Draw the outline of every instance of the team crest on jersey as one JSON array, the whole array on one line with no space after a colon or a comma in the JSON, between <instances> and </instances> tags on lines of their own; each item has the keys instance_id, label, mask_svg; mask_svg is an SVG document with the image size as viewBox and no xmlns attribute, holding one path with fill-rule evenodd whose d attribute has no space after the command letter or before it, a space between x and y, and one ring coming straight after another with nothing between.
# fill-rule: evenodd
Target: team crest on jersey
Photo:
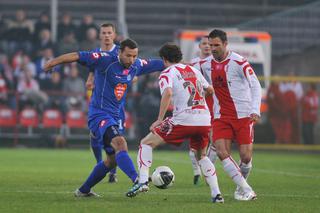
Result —
<instances>
[{"instance_id":1,"label":"team crest on jersey","mask_svg":"<svg viewBox=\"0 0 320 213\"><path fill-rule=\"evenodd\" d=\"M127 89L127 84L118 83L115 87L114 90L115 97L116 97L118 101L121 100L125 93Z\"/></svg>"}]
</instances>

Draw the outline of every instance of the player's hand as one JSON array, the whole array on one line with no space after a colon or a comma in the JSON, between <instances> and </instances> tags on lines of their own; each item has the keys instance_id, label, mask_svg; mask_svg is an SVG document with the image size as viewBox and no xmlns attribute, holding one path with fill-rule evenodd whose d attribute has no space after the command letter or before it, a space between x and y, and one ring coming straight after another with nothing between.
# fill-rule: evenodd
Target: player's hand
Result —
<instances>
[{"instance_id":1,"label":"player's hand","mask_svg":"<svg viewBox=\"0 0 320 213\"><path fill-rule=\"evenodd\" d=\"M136 76L135 76L132 81L132 83L136 83L138 81L138 77Z\"/></svg>"},{"instance_id":2,"label":"player's hand","mask_svg":"<svg viewBox=\"0 0 320 213\"><path fill-rule=\"evenodd\" d=\"M157 120L151 125L149 130L152 131L154 130L154 128L160 125L162 121L161 120Z\"/></svg>"},{"instance_id":3,"label":"player's hand","mask_svg":"<svg viewBox=\"0 0 320 213\"><path fill-rule=\"evenodd\" d=\"M94 82L90 79L88 78L85 85L88 90L92 90L94 87Z\"/></svg>"},{"instance_id":4,"label":"player's hand","mask_svg":"<svg viewBox=\"0 0 320 213\"><path fill-rule=\"evenodd\" d=\"M258 122L260 120L260 116L254 113L253 113L249 115L251 116L250 117L251 121L256 122Z\"/></svg>"},{"instance_id":5,"label":"player's hand","mask_svg":"<svg viewBox=\"0 0 320 213\"><path fill-rule=\"evenodd\" d=\"M54 65L52 60L49 60L48 63L47 61L43 67L43 70L46 72L48 72L52 70L52 68L56 65Z\"/></svg>"},{"instance_id":6,"label":"player's hand","mask_svg":"<svg viewBox=\"0 0 320 213\"><path fill-rule=\"evenodd\" d=\"M92 90L94 87L94 72L89 72L89 73L86 83L86 87L88 90Z\"/></svg>"}]
</instances>

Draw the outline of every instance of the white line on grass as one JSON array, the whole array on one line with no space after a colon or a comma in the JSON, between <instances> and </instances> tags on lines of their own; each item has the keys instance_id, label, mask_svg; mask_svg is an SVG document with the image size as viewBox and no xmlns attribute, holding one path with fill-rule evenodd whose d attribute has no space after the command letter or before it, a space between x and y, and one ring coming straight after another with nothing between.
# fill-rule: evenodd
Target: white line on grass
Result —
<instances>
[{"instance_id":1,"label":"white line on grass","mask_svg":"<svg viewBox=\"0 0 320 213\"><path fill-rule=\"evenodd\" d=\"M258 194L258 197L278 197L297 198L310 198L319 199L320 195L304 195L298 194L300 195L290 194ZM75 192L69 191L49 191L29 190L24 190L26 191L20 190L16 190L18 191L5 191L1 193L26 193L45 194L72 194ZM187 196L202 195L206 195L208 194L204 192L202 193L197 193L191 192L193 193L181 192L169 192L161 191L164 192L163 195L170 196ZM105 196L109 194L118 195L123 195L124 197L124 192L106 192L100 194ZM147 193L153 195L158 194L160 193L156 191L152 192L153 191ZM233 197L233 194L224 194L224 196L229 197Z\"/></svg>"}]
</instances>

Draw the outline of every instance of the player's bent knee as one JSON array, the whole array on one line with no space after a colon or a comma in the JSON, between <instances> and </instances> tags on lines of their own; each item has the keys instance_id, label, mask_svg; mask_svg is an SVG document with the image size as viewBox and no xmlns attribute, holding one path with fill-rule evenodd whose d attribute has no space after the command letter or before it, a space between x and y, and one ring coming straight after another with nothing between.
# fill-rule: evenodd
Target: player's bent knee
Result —
<instances>
[{"instance_id":1,"label":"player's bent knee","mask_svg":"<svg viewBox=\"0 0 320 213\"><path fill-rule=\"evenodd\" d=\"M111 142L112 145L116 152L123 151L127 151L127 144L124 138L119 136L114 138L113 138Z\"/></svg>"},{"instance_id":2,"label":"player's bent knee","mask_svg":"<svg viewBox=\"0 0 320 213\"><path fill-rule=\"evenodd\" d=\"M112 157L107 157L107 158L104 162L105 166L111 169L115 168L116 166L116 162L114 158L114 156Z\"/></svg>"},{"instance_id":3,"label":"player's bent knee","mask_svg":"<svg viewBox=\"0 0 320 213\"><path fill-rule=\"evenodd\" d=\"M141 140L141 144L143 144L151 146L153 148L155 148L163 142L163 139L159 136L155 134L151 133L148 134L148 135Z\"/></svg>"},{"instance_id":4,"label":"player's bent knee","mask_svg":"<svg viewBox=\"0 0 320 213\"><path fill-rule=\"evenodd\" d=\"M242 164L243 163L248 164L251 160L252 159L251 155L245 155L247 156L242 156L244 157L240 156Z\"/></svg>"},{"instance_id":5,"label":"player's bent knee","mask_svg":"<svg viewBox=\"0 0 320 213\"><path fill-rule=\"evenodd\" d=\"M220 160L223 160L229 157L230 156L228 152L226 151L228 150L217 150L217 154Z\"/></svg>"}]
</instances>

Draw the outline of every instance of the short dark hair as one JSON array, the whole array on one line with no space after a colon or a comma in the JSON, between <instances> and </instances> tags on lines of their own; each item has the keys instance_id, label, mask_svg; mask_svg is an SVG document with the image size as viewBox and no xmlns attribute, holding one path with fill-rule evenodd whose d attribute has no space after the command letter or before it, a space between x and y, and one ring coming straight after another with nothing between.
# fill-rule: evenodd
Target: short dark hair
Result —
<instances>
[{"instance_id":1,"label":"short dark hair","mask_svg":"<svg viewBox=\"0 0 320 213\"><path fill-rule=\"evenodd\" d=\"M113 23L107 22L102 24L101 23L100 28L105 27L111 27L115 33L115 30L116 32L115 25Z\"/></svg>"},{"instance_id":2,"label":"short dark hair","mask_svg":"<svg viewBox=\"0 0 320 213\"><path fill-rule=\"evenodd\" d=\"M128 38L128 39L123 40L120 44L120 50L123 51L124 51L125 47L127 47L131 49L133 49L138 48L138 44L133 40Z\"/></svg>"},{"instance_id":3,"label":"short dark hair","mask_svg":"<svg viewBox=\"0 0 320 213\"><path fill-rule=\"evenodd\" d=\"M181 61L182 59L182 53L180 47L173 43L166 43L160 48L159 52L159 56L164 59L172 63L177 63Z\"/></svg>"},{"instance_id":4,"label":"short dark hair","mask_svg":"<svg viewBox=\"0 0 320 213\"><path fill-rule=\"evenodd\" d=\"M227 41L227 37L226 32L218 29L215 29L211 31L208 36L210 38L217 38L217 37L221 39L222 42L226 42Z\"/></svg>"}]
</instances>

